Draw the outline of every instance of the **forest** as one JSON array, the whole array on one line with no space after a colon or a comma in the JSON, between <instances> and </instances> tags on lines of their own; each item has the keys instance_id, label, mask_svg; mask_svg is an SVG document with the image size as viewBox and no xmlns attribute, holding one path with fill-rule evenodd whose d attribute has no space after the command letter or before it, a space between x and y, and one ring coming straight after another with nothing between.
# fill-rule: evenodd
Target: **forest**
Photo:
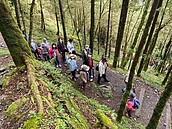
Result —
<instances>
[{"instance_id":1,"label":"forest","mask_svg":"<svg viewBox=\"0 0 172 129\"><path fill-rule=\"evenodd\" d=\"M73 0L0 0L0 129L172 129L172 24L172 0Z\"/></svg>"}]
</instances>

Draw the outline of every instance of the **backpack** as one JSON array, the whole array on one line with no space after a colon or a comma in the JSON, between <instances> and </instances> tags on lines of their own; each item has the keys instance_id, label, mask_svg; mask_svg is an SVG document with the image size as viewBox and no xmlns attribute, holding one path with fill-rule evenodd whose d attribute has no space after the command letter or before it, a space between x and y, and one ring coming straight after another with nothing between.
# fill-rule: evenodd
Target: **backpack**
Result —
<instances>
[{"instance_id":1,"label":"backpack","mask_svg":"<svg viewBox=\"0 0 172 129\"><path fill-rule=\"evenodd\" d=\"M134 104L136 109L138 109L140 106L140 101L138 99L134 99Z\"/></svg>"}]
</instances>

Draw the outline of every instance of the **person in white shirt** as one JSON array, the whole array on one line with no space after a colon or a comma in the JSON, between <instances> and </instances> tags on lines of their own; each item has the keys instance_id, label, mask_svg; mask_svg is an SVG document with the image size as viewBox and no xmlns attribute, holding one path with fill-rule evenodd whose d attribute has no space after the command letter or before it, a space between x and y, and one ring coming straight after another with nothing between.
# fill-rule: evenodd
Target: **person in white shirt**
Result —
<instances>
[{"instance_id":1,"label":"person in white shirt","mask_svg":"<svg viewBox=\"0 0 172 129\"><path fill-rule=\"evenodd\" d=\"M106 77L106 66L107 68L106 63L107 62L106 58L104 58L99 62L99 66L97 67L99 67L98 71L99 73L98 74L98 78L97 83L100 84L101 77L103 77L105 81L105 82L109 82Z\"/></svg>"},{"instance_id":2,"label":"person in white shirt","mask_svg":"<svg viewBox=\"0 0 172 129\"><path fill-rule=\"evenodd\" d=\"M41 47L44 46L48 48L49 50L50 46L50 45L46 38L43 38L42 42Z\"/></svg>"},{"instance_id":3,"label":"person in white shirt","mask_svg":"<svg viewBox=\"0 0 172 129\"><path fill-rule=\"evenodd\" d=\"M75 51L73 43L73 39L71 38L70 38L67 43L67 48L70 54L75 54Z\"/></svg>"}]
</instances>

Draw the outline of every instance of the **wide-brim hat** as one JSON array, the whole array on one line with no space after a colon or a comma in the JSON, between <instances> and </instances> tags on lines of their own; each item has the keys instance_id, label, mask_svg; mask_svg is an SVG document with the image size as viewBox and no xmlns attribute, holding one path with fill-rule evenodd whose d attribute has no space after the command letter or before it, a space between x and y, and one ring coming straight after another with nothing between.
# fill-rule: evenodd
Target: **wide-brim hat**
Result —
<instances>
[{"instance_id":1,"label":"wide-brim hat","mask_svg":"<svg viewBox=\"0 0 172 129\"><path fill-rule=\"evenodd\" d=\"M82 65L81 68L82 69L86 71L88 71L89 70L89 66L85 65Z\"/></svg>"}]
</instances>

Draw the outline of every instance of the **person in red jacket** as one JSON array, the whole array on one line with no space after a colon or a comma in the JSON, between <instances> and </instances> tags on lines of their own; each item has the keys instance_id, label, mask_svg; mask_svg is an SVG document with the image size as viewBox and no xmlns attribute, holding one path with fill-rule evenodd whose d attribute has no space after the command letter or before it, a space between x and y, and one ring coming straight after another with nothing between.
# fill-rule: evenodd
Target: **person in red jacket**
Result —
<instances>
[{"instance_id":1,"label":"person in red jacket","mask_svg":"<svg viewBox=\"0 0 172 129\"><path fill-rule=\"evenodd\" d=\"M92 55L90 53L88 56L88 66L90 67L89 72L89 80L92 81L93 81L94 77L94 69Z\"/></svg>"},{"instance_id":2,"label":"person in red jacket","mask_svg":"<svg viewBox=\"0 0 172 129\"><path fill-rule=\"evenodd\" d=\"M58 54L59 54L57 46L55 43L53 43L49 50L49 53L51 57L51 60L52 58L56 67L61 67L60 62L59 64Z\"/></svg>"}]
</instances>

